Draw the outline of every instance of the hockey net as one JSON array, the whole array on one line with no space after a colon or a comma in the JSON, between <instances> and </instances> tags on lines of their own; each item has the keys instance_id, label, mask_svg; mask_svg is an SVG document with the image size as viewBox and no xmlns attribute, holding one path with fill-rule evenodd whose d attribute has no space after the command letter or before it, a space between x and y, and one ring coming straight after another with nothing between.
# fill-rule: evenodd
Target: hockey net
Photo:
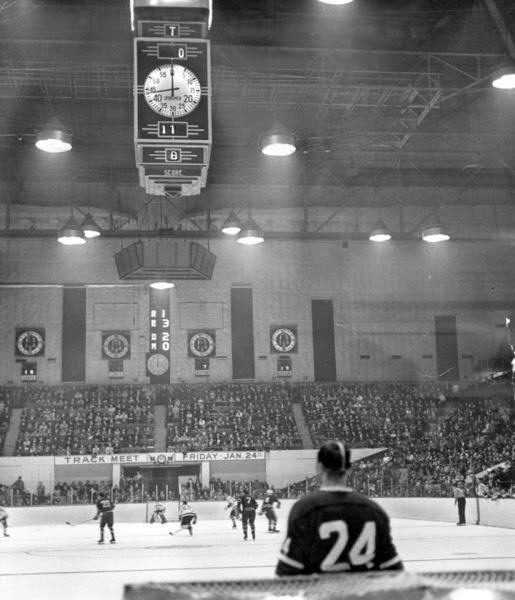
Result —
<instances>
[{"instance_id":1,"label":"hockey net","mask_svg":"<svg viewBox=\"0 0 515 600\"><path fill-rule=\"evenodd\" d=\"M515 600L515 571L477 571L475 572L440 572L419 574L406 572L340 574L336 575L287 577L258 580L231 580L196 582L164 582L133 585L127 584L124 591L124 600L338 600L343 598L347 600L448 600Z\"/></svg>"}]
</instances>

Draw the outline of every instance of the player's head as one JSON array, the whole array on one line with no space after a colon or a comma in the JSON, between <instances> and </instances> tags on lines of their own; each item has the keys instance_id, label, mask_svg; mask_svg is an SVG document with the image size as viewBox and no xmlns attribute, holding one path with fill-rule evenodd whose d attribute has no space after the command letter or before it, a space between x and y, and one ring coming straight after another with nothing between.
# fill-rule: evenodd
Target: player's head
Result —
<instances>
[{"instance_id":1,"label":"player's head","mask_svg":"<svg viewBox=\"0 0 515 600\"><path fill-rule=\"evenodd\" d=\"M187 505L188 503L188 501L187 500L183 500L182 503L183 505Z\"/></svg>"},{"instance_id":2,"label":"player's head","mask_svg":"<svg viewBox=\"0 0 515 600\"><path fill-rule=\"evenodd\" d=\"M105 493L103 492L99 492L98 495L99 499L100 497L101 499L105 497Z\"/></svg>"},{"instance_id":3,"label":"player's head","mask_svg":"<svg viewBox=\"0 0 515 600\"><path fill-rule=\"evenodd\" d=\"M351 466L351 459L350 448L340 441L327 441L320 448L317 455L317 467L320 473L325 473L331 479L340 478L347 473Z\"/></svg>"}]
</instances>

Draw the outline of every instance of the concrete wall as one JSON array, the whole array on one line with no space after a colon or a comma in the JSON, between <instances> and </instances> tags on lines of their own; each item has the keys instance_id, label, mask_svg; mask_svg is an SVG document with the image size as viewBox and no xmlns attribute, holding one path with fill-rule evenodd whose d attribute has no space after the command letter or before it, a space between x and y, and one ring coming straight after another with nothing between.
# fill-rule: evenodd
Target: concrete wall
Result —
<instances>
[{"instance_id":1,"label":"concrete wall","mask_svg":"<svg viewBox=\"0 0 515 600\"><path fill-rule=\"evenodd\" d=\"M173 381L195 380L193 360L187 353L187 330L207 327L216 331L217 356L211 360L209 381L231 381L232 375L230 316L230 291L232 284L251 284L253 293L255 377L259 382L276 379L276 356L270 352L269 326L294 323L298 330L298 351L292 355L293 381L313 380L311 299L333 299L337 372L338 380L426 379L437 375L434 336L434 315L457 315L459 364L462 378L471 377L473 362L495 356L505 333L503 328L505 311L512 306L512 291L515 286L515 255L506 252L503 246L483 243L479 245L451 242L438 247L418 242L395 242L381 246L365 243L307 242L267 242L261 246L244 248L233 241L213 240L210 248L218 257L212 281L180 281L170 295L172 340L171 357ZM55 242L0 240L0 307L0 334L5 342L0 348L0 383L19 382L20 365L14 359L14 327L19 324L46 328L46 355L36 358L39 381L49 384L61 382L61 338L62 284L87 284L86 377L90 383L109 382L106 361L101 358L101 330L122 329L131 331L131 358L125 361L124 382L146 381L144 356L148 345L148 285L120 285L113 257L119 249L119 241L101 238L83 247L63 247Z\"/></svg>"},{"instance_id":2,"label":"concrete wall","mask_svg":"<svg viewBox=\"0 0 515 600\"><path fill-rule=\"evenodd\" d=\"M447 499L415 498L381 498L376 500L387 512L391 518L417 519L455 523L457 518L457 509L452 498ZM96 512L94 505L8 508L10 526L65 524L66 521L77 522L92 518ZM488 500L480 500L480 525L515 528L515 500L508 499L495 502ZM142 504L119 504L115 510L116 521L127 522L145 522L147 513L150 515L153 507L152 503L148 505ZM221 501L218 502L193 502L192 505L197 513L199 521L217 519L228 519L228 513L225 509L226 503ZM469 499L467 503L467 524L476 525L476 499ZM294 500L283 500L279 513L280 517L287 517ZM167 516L173 520L177 515L177 502L167 502Z\"/></svg>"}]
</instances>

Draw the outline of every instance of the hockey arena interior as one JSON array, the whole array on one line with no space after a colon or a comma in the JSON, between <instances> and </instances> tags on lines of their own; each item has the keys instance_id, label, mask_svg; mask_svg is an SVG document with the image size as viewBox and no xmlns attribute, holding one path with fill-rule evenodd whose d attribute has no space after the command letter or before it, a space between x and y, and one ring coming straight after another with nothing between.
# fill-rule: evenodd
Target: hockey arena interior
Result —
<instances>
[{"instance_id":1,"label":"hockey arena interior","mask_svg":"<svg viewBox=\"0 0 515 600\"><path fill-rule=\"evenodd\" d=\"M0 599L5 600L319 600L362 598L377 600L515 600L515 208L515 3L511 0L0 0Z\"/></svg>"}]
</instances>

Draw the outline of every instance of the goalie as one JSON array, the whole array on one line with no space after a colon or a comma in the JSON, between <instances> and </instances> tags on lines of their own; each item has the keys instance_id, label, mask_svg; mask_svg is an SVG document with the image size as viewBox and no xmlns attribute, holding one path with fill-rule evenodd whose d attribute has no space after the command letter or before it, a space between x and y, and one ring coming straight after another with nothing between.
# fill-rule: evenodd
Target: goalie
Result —
<instances>
[{"instance_id":1,"label":"goalie","mask_svg":"<svg viewBox=\"0 0 515 600\"><path fill-rule=\"evenodd\" d=\"M156 521L160 521L161 524L168 523L165 514L166 510L166 506L163 504L158 502L155 506L152 514L150 518L150 523L152 524Z\"/></svg>"},{"instance_id":2,"label":"goalie","mask_svg":"<svg viewBox=\"0 0 515 600\"><path fill-rule=\"evenodd\" d=\"M274 505L279 509L281 505L280 501L275 493L273 489L268 489L264 498L260 513L265 515L268 520L268 532L277 533L280 531L277 528L277 514Z\"/></svg>"}]
</instances>

